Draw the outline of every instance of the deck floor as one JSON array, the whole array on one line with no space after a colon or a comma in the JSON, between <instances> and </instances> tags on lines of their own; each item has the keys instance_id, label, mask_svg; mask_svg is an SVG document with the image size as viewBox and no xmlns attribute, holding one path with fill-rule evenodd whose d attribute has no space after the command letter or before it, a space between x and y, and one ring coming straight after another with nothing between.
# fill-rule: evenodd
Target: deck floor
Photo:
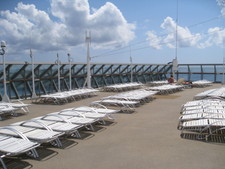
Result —
<instances>
[{"instance_id":1,"label":"deck floor","mask_svg":"<svg viewBox=\"0 0 225 169\"><path fill-rule=\"evenodd\" d=\"M31 167L33 169L118 169L205 169L224 169L225 165L225 158L224 143L212 143L180 138L180 132L177 128L179 113L182 104L188 101L193 100L193 96L203 91L213 88L221 87L221 84L215 84L211 87L186 89L180 92L164 96L156 96L156 99L137 108L136 113L128 114L122 113L116 114L115 121L104 126L99 125L97 132L83 132L83 139L67 138L62 139L64 148L56 148L46 144L38 149L41 158L37 160L23 157L11 160L6 164L10 168L19 169ZM77 107L83 105L87 105L91 102L108 95L113 95L114 93L99 92L98 96L63 105L43 105L37 104L31 105L29 114L11 118L0 122L0 127L15 122L39 116L64 109L70 107Z\"/></svg>"}]
</instances>

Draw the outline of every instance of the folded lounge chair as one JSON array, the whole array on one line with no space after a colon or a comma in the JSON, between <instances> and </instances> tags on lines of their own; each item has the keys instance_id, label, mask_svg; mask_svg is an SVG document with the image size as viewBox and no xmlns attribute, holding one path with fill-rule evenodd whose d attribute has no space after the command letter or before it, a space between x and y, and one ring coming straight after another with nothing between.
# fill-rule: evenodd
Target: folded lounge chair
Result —
<instances>
[{"instance_id":1,"label":"folded lounge chair","mask_svg":"<svg viewBox=\"0 0 225 169\"><path fill-rule=\"evenodd\" d=\"M178 125L178 129L182 131L181 134L181 135L185 133L185 131L192 132L199 134L202 137L199 137L199 139L203 139L204 137L207 141L209 137L213 135L219 135L224 132L223 131L225 128L225 119L198 119L200 120L196 120L186 121Z\"/></svg>"},{"instance_id":2,"label":"folded lounge chair","mask_svg":"<svg viewBox=\"0 0 225 169\"><path fill-rule=\"evenodd\" d=\"M0 102L0 105L5 106L3 105L10 106L19 110L23 110L25 113L29 113L29 109L27 108L32 104L27 104L23 103L21 100L17 100L13 102Z\"/></svg>"},{"instance_id":3,"label":"folded lounge chair","mask_svg":"<svg viewBox=\"0 0 225 169\"><path fill-rule=\"evenodd\" d=\"M2 116L11 115L13 115L15 112L16 110L17 112L18 108L15 108L9 105L0 105L0 120L2 120Z\"/></svg>"}]
</instances>

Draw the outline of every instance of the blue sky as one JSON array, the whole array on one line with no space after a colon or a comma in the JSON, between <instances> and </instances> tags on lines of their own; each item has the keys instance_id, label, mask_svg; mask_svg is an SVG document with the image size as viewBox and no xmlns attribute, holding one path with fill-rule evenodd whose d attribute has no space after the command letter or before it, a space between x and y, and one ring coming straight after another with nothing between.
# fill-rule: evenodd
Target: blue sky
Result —
<instances>
[{"instance_id":1,"label":"blue sky","mask_svg":"<svg viewBox=\"0 0 225 169\"><path fill-rule=\"evenodd\" d=\"M0 40L5 40L7 44L7 62L21 62L30 61L29 54L29 50L32 49L36 62L55 62L57 53L59 53L61 62L67 62L67 53L70 53L74 62L86 62L85 30L91 31L91 43L90 54L92 58L91 62L106 63L130 63L130 55L134 63L168 63L177 56L178 60L178 63L222 63L225 52L225 0L144 0L140 1L132 0L113 0L109 1L101 0L40 0L10 0L8 1L0 0L0 8L1 12L0 21ZM177 55L176 54L176 45L177 47Z\"/></svg>"}]
</instances>

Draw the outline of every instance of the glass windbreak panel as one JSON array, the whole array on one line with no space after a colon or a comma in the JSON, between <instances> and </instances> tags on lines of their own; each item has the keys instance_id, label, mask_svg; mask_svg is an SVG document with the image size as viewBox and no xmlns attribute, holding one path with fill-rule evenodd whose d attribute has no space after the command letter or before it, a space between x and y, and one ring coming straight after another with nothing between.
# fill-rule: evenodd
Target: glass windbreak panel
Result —
<instances>
[{"instance_id":1,"label":"glass windbreak panel","mask_svg":"<svg viewBox=\"0 0 225 169\"><path fill-rule=\"evenodd\" d=\"M39 69L39 75L42 75L42 77L47 77L52 76L52 72L57 71L57 66L55 65L51 68L52 65L48 64L49 65L41 65ZM38 66L37 64L36 66ZM55 71L52 71L53 70Z\"/></svg>"},{"instance_id":2,"label":"glass windbreak panel","mask_svg":"<svg viewBox=\"0 0 225 169\"><path fill-rule=\"evenodd\" d=\"M203 74L203 79L205 80L214 81L216 75L217 76L216 74Z\"/></svg>"},{"instance_id":3,"label":"glass windbreak panel","mask_svg":"<svg viewBox=\"0 0 225 169\"><path fill-rule=\"evenodd\" d=\"M165 65L159 65L158 67L158 71L159 71L163 72L165 67L163 66Z\"/></svg>"},{"instance_id":4,"label":"glass windbreak panel","mask_svg":"<svg viewBox=\"0 0 225 169\"><path fill-rule=\"evenodd\" d=\"M103 70L104 73L106 74L111 73L111 67L110 69L111 65L104 65Z\"/></svg>"},{"instance_id":5,"label":"glass windbreak panel","mask_svg":"<svg viewBox=\"0 0 225 169\"><path fill-rule=\"evenodd\" d=\"M66 65L61 68L61 72L62 74L66 74L67 73L68 75L70 67L69 65Z\"/></svg>"},{"instance_id":6,"label":"glass windbreak panel","mask_svg":"<svg viewBox=\"0 0 225 169\"><path fill-rule=\"evenodd\" d=\"M77 65L76 65L74 69L75 70L75 74L79 75L84 74L88 71L85 70L87 69L86 66L87 65L81 64Z\"/></svg>"},{"instance_id":7,"label":"glass windbreak panel","mask_svg":"<svg viewBox=\"0 0 225 169\"><path fill-rule=\"evenodd\" d=\"M123 75L122 78L123 83L129 83L130 81L128 77L129 76Z\"/></svg>"},{"instance_id":8,"label":"glass windbreak panel","mask_svg":"<svg viewBox=\"0 0 225 169\"><path fill-rule=\"evenodd\" d=\"M114 76L116 77L113 77L115 84L117 84L122 83L120 77L118 76Z\"/></svg>"},{"instance_id":9,"label":"glass windbreak panel","mask_svg":"<svg viewBox=\"0 0 225 169\"><path fill-rule=\"evenodd\" d=\"M191 65L190 68L190 72L192 72L193 74L193 72L197 73L201 73L202 72L201 67L200 65L195 65L197 66L193 65L195 66Z\"/></svg>"},{"instance_id":10,"label":"glass windbreak panel","mask_svg":"<svg viewBox=\"0 0 225 169\"><path fill-rule=\"evenodd\" d=\"M79 88L82 88L85 82L85 79L83 78L77 78L76 80L78 84Z\"/></svg>"},{"instance_id":11,"label":"glass windbreak panel","mask_svg":"<svg viewBox=\"0 0 225 169\"><path fill-rule=\"evenodd\" d=\"M31 94L31 93L27 87L27 85L25 83L21 82L17 82L15 83L17 91L20 97L22 98L26 97L26 96Z\"/></svg>"},{"instance_id":12,"label":"glass windbreak panel","mask_svg":"<svg viewBox=\"0 0 225 169\"><path fill-rule=\"evenodd\" d=\"M225 73L225 66L221 65L217 65L216 67L216 71L217 73L221 73L221 74Z\"/></svg>"},{"instance_id":13,"label":"glass windbreak panel","mask_svg":"<svg viewBox=\"0 0 225 169\"><path fill-rule=\"evenodd\" d=\"M120 65L113 65L112 69L112 73L116 74L120 72Z\"/></svg>"},{"instance_id":14,"label":"glass windbreak panel","mask_svg":"<svg viewBox=\"0 0 225 169\"><path fill-rule=\"evenodd\" d=\"M109 85L113 84L113 81L111 76L109 76L105 77L105 78L107 85Z\"/></svg>"},{"instance_id":15,"label":"glass windbreak panel","mask_svg":"<svg viewBox=\"0 0 225 169\"><path fill-rule=\"evenodd\" d=\"M209 65L205 66L201 66L203 67L203 72L206 73L215 73L214 65L208 66Z\"/></svg>"},{"instance_id":16,"label":"glass windbreak panel","mask_svg":"<svg viewBox=\"0 0 225 169\"><path fill-rule=\"evenodd\" d=\"M189 78L189 74L178 74L178 79L181 79L182 78L186 80L187 81L191 80ZM168 76L167 75L167 77L168 77Z\"/></svg>"},{"instance_id":17,"label":"glass windbreak panel","mask_svg":"<svg viewBox=\"0 0 225 169\"><path fill-rule=\"evenodd\" d=\"M103 77L96 77L95 79L96 81L99 86L100 88L100 86L104 86L104 82Z\"/></svg>"},{"instance_id":18,"label":"glass windbreak panel","mask_svg":"<svg viewBox=\"0 0 225 169\"><path fill-rule=\"evenodd\" d=\"M143 66L142 65L138 65L137 67L136 65L136 71L137 73L141 73L143 71L142 68Z\"/></svg>"},{"instance_id":19,"label":"glass windbreak panel","mask_svg":"<svg viewBox=\"0 0 225 169\"><path fill-rule=\"evenodd\" d=\"M120 72L118 73L126 73L127 71L127 65L122 65L120 68Z\"/></svg>"},{"instance_id":20,"label":"glass windbreak panel","mask_svg":"<svg viewBox=\"0 0 225 169\"><path fill-rule=\"evenodd\" d=\"M182 65L178 67L178 72L188 72L189 70L188 69L188 65Z\"/></svg>"},{"instance_id":21,"label":"glass windbreak panel","mask_svg":"<svg viewBox=\"0 0 225 169\"><path fill-rule=\"evenodd\" d=\"M153 65L151 69L151 72L158 72L158 65Z\"/></svg>"},{"instance_id":22,"label":"glass windbreak panel","mask_svg":"<svg viewBox=\"0 0 225 169\"><path fill-rule=\"evenodd\" d=\"M9 77L12 78L15 74L15 73L19 72L24 65L22 64L17 64L19 65L16 64L14 65L12 65L9 70ZM23 77L23 75L22 74L18 74L16 77L16 79L24 78ZM7 67L9 65L6 65L6 69Z\"/></svg>"},{"instance_id":23,"label":"glass windbreak panel","mask_svg":"<svg viewBox=\"0 0 225 169\"><path fill-rule=\"evenodd\" d=\"M4 90L3 83L0 83L0 93L2 97L4 93Z\"/></svg>"},{"instance_id":24,"label":"glass windbreak panel","mask_svg":"<svg viewBox=\"0 0 225 169\"><path fill-rule=\"evenodd\" d=\"M101 74L102 72L102 65L98 65L98 64L94 66L93 71L94 74ZM99 69L100 69L100 70L99 71Z\"/></svg>"},{"instance_id":25,"label":"glass windbreak panel","mask_svg":"<svg viewBox=\"0 0 225 169\"><path fill-rule=\"evenodd\" d=\"M202 80L201 78L201 74L190 74L190 79L191 81L195 81Z\"/></svg>"},{"instance_id":26,"label":"glass windbreak panel","mask_svg":"<svg viewBox=\"0 0 225 169\"><path fill-rule=\"evenodd\" d=\"M225 82L225 75L221 74L217 74L216 78L216 82L220 82L224 84Z\"/></svg>"}]
</instances>

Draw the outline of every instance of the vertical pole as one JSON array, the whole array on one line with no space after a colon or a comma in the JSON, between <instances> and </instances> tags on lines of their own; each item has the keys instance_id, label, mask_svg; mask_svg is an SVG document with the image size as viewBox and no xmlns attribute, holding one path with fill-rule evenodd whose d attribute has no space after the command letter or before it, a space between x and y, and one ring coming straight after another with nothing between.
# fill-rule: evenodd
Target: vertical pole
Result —
<instances>
[{"instance_id":1,"label":"vertical pole","mask_svg":"<svg viewBox=\"0 0 225 169\"><path fill-rule=\"evenodd\" d=\"M61 90L60 81L60 62L58 52L57 54L57 58L58 72L58 92L62 91Z\"/></svg>"},{"instance_id":2,"label":"vertical pole","mask_svg":"<svg viewBox=\"0 0 225 169\"><path fill-rule=\"evenodd\" d=\"M223 56L224 54L223 59L223 74L222 77L223 75L222 80L222 85L224 85L225 81L225 76L224 78L225 70L225 38L223 41L224 47L224 48L223 52L224 50L223 54L224 52Z\"/></svg>"},{"instance_id":3,"label":"vertical pole","mask_svg":"<svg viewBox=\"0 0 225 169\"><path fill-rule=\"evenodd\" d=\"M4 94L2 100L2 101L6 102L10 102L10 100L7 94L7 88L6 73L5 58L5 53L3 53L3 76L4 90Z\"/></svg>"},{"instance_id":4,"label":"vertical pole","mask_svg":"<svg viewBox=\"0 0 225 169\"><path fill-rule=\"evenodd\" d=\"M133 63L131 53L131 46L130 48L130 57L131 71L131 84L133 81Z\"/></svg>"},{"instance_id":5,"label":"vertical pole","mask_svg":"<svg viewBox=\"0 0 225 169\"><path fill-rule=\"evenodd\" d=\"M175 59L173 61L173 76L175 79L175 72L179 71L178 70L177 65L178 67L178 61L177 63L178 57L177 59L178 53L178 0L177 1L176 8L177 6L176 13L176 28L175 37L176 41L175 54Z\"/></svg>"},{"instance_id":6,"label":"vertical pole","mask_svg":"<svg viewBox=\"0 0 225 169\"><path fill-rule=\"evenodd\" d=\"M225 67L225 57L223 57L223 70L222 74L223 72L222 79L222 85L224 85L224 82L225 78L224 80Z\"/></svg>"},{"instance_id":7,"label":"vertical pole","mask_svg":"<svg viewBox=\"0 0 225 169\"><path fill-rule=\"evenodd\" d=\"M69 53L66 55L68 55L69 67L69 90L72 90L72 82L71 81L72 77L71 73L72 75L71 68L71 61L72 61Z\"/></svg>"},{"instance_id":8,"label":"vertical pole","mask_svg":"<svg viewBox=\"0 0 225 169\"><path fill-rule=\"evenodd\" d=\"M90 43L91 39L90 32L86 32L86 37L87 51L87 88L91 88L91 77L90 62L91 58L90 57Z\"/></svg>"},{"instance_id":9,"label":"vertical pole","mask_svg":"<svg viewBox=\"0 0 225 169\"><path fill-rule=\"evenodd\" d=\"M30 55L32 66L32 99L36 98L37 96L36 97L35 84L35 78L34 65L34 56L32 55L32 51L30 48Z\"/></svg>"}]
</instances>

